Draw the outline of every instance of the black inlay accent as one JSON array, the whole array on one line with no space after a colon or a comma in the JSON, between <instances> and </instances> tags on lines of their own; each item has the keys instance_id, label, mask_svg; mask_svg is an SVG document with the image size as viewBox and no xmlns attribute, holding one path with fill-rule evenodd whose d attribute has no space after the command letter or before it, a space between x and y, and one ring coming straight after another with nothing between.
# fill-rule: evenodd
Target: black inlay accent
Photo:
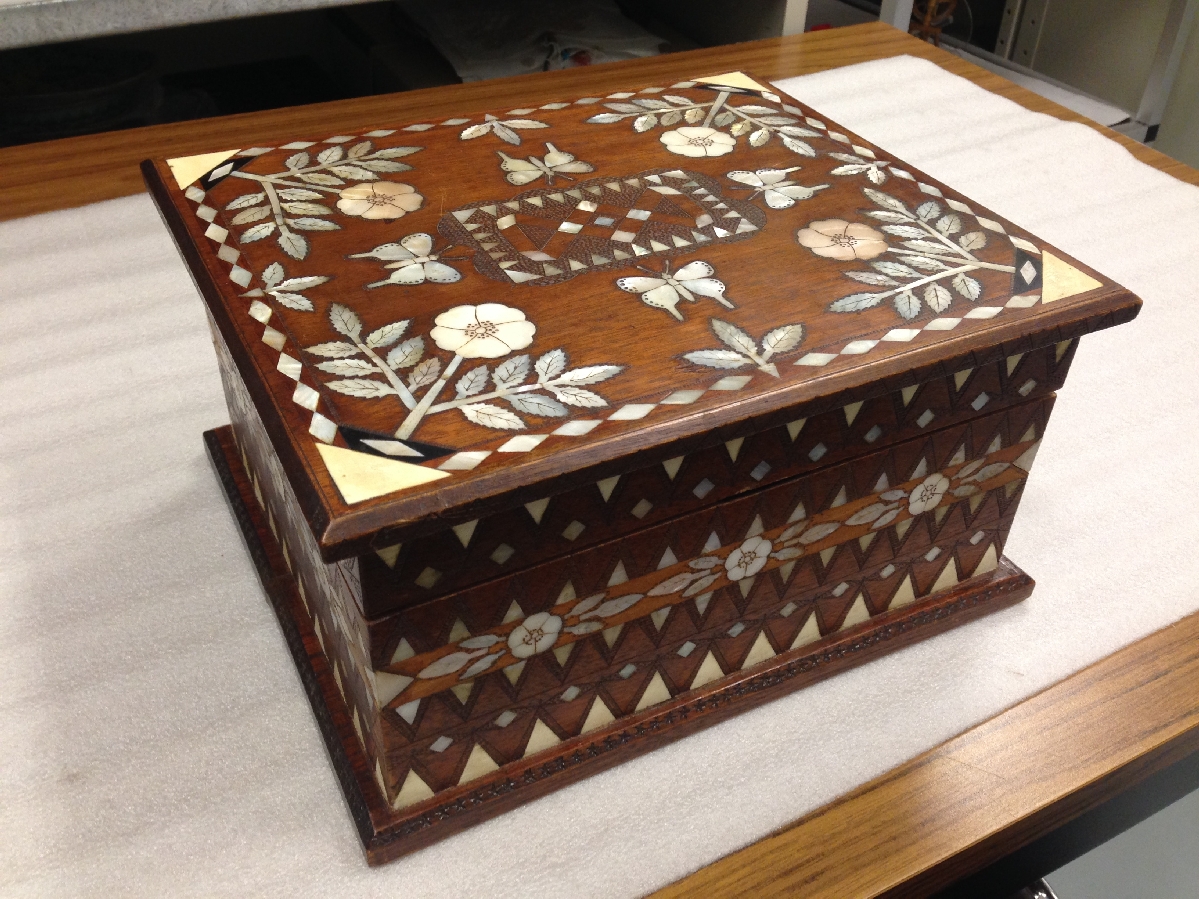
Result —
<instances>
[{"instance_id":1,"label":"black inlay accent","mask_svg":"<svg viewBox=\"0 0 1199 899\"><path fill-rule=\"evenodd\" d=\"M1014 266L1016 270L1012 277L1012 294L1017 295L1039 290L1042 285L1042 263L1041 258L1017 248ZM1022 271L1027 263L1031 263L1035 271L1035 275L1031 281L1026 280Z\"/></svg>"},{"instance_id":2,"label":"black inlay accent","mask_svg":"<svg viewBox=\"0 0 1199 899\"><path fill-rule=\"evenodd\" d=\"M200 178L198 183L206 192L234 171L239 170L252 162L255 157L239 157L235 156L221 163ZM225 172L219 177L215 178L211 177L216 170Z\"/></svg>"},{"instance_id":3,"label":"black inlay accent","mask_svg":"<svg viewBox=\"0 0 1199 899\"><path fill-rule=\"evenodd\" d=\"M339 431L351 449L357 451L406 462L417 463L449 455L457 450L416 441L410 439L399 441L391 434L373 432L344 425L340 425ZM366 440L381 440L398 442L420 453L420 456L394 455L379 450L365 443Z\"/></svg>"}]
</instances>

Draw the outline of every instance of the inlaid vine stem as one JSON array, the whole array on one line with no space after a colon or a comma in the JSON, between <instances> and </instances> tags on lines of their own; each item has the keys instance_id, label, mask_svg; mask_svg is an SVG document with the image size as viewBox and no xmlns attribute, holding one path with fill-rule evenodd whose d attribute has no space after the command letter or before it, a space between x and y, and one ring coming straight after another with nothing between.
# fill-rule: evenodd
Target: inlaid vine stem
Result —
<instances>
[{"instance_id":1,"label":"inlaid vine stem","mask_svg":"<svg viewBox=\"0 0 1199 899\"><path fill-rule=\"evenodd\" d=\"M342 187L319 185L287 180L279 177L258 175L239 171L231 173L232 176L254 181L262 184L266 190L273 185L277 187L289 187L333 194L339 194Z\"/></svg>"},{"instance_id":2,"label":"inlaid vine stem","mask_svg":"<svg viewBox=\"0 0 1199 899\"><path fill-rule=\"evenodd\" d=\"M278 227L282 230L286 227L283 213L277 193L273 184L268 181L263 181L262 183Z\"/></svg>"},{"instance_id":3,"label":"inlaid vine stem","mask_svg":"<svg viewBox=\"0 0 1199 899\"><path fill-rule=\"evenodd\" d=\"M925 252L891 247L890 252L906 256L923 257L949 263L960 264L964 261L960 258L948 257ZM1010 273L1015 272L1015 267L973 259L968 262L971 267L978 269L984 269Z\"/></svg>"},{"instance_id":4,"label":"inlaid vine stem","mask_svg":"<svg viewBox=\"0 0 1199 899\"><path fill-rule=\"evenodd\" d=\"M408 409L413 409L417 404L414 396L395 373L374 350L359 340L355 340L356 347L367 356L395 390L397 394Z\"/></svg>"},{"instance_id":5,"label":"inlaid vine stem","mask_svg":"<svg viewBox=\"0 0 1199 899\"><path fill-rule=\"evenodd\" d=\"M952 250L961 258L966 258L974 262L978 261L969 251L950 240L943 234L922 220L918 220L917 223L922 229Z\"/></svg>"},{"instance_id":6,"label":"inlaid vine stem","mask_svg":"<svg viewBox=\"0 0 1199 899\"><path fill-rule=\"evenodd\" d=\"M406 439L414 432L423 418L429 411L435 399L449 379L456 371L464 358L456 353L441 375L416 406L412 410L394 434L397 439Z\"/></svg>"},{"instance_id":7,"label":"inlaid vine stem","mask_svg":"<svg viewBox=\"0 0 1199 899\"><path fill-rule=\"evenodd\" d=\"M710 127L712 121L724 105L730 95L729 91L720 91L712 105L703 123L703 127Z\"/></svg>"},{"instance_id":8,"label":"inlaid vine stem","mask_svg":"<svg viewBox=\"0 0 1199 899\"><path fill-rule=\"evenodd\" d=\"M948 277L976 270L976 265L970 264L934 274L909 282L891 290L879 294L881 300Z\"/></svg>"}]
</instances>

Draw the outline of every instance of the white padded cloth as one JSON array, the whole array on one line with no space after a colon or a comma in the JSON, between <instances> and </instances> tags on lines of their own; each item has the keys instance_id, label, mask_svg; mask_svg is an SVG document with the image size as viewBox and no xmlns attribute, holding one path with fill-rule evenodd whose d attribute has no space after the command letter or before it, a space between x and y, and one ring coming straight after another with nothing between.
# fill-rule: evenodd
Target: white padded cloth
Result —
<instances>
[{"instance_id":1,"label":"white padded cloth","mask_svg":"<svg viewBox=\"0 0 1199 899\"><path fill-rule=\"evenodd\" d=\"M1093 130L1032 113L923 61L902 57L789 80L781 85L842 123L1125 284L1146 301L1137 322L1084 338L1039 456L1006 552L1039 581L1033 597L1020 605L792 695L559 792L383 868L368 869L293 664L202 448L201 431L228 421L199 298L148 198L143 195L0 224L0 892L4 896L405 897L619 897L643 894L725 855L1127 644L1199 608L1195 499L1199 494L1196 382L1199 324L1193 269L1199 257L1199 191L1139 163Z\"/></svg>"}]
</instances>

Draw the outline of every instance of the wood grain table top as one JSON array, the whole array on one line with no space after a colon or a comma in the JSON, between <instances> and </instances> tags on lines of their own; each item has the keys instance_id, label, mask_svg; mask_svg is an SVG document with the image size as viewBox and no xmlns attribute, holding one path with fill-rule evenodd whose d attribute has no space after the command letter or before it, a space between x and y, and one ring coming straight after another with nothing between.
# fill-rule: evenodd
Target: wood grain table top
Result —
<instances>
[{"instance_id":1,"label":"wood grain table top","mask_svg":"<svg viewBox=\"0 0 1199 899\"><path fill-rule=\"evenodd\" d=\"M778 831L662 890L659 896L830 896L923 895L951 885L1094 808L1199 749L1199 613L1132 644ZM0 219L9 219L134 194L143 189L138 163L146 157L165 157L260 144L311 128L325 130L375 117L397 120L432 115L452 98L456 108L516 105L555 93L615 91L631 82L684 78L697 70L749 70L773 80L903 54L925 58L1029 109L1088 125L1126 147L1136 158L1187 183L1199 185L1199 172L951 55L881 24L871 24L613 65L222 118L158 126L0 149Z\"/></svg>"}]
</instances>

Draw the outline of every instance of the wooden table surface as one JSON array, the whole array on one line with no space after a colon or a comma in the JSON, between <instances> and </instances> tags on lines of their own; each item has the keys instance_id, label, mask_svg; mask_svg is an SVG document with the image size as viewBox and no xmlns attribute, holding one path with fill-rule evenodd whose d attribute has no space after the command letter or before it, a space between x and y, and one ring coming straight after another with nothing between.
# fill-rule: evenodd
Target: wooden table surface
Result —
<instances>
[{"instance_id":1,"label":"wooden table surface","mask_svg":"<svg viewBox=\"0 0 1199 899\"><path fill-rule=\"evenodd\" d=\"M1199 750L1199 612L1116 653L901 766L772 835L660 891L657 896L854 897L927 894L950 885L1064 825ZM1137 158L1188 183L1199 185L1198 171L1095 124L1000 77L879 23L597 67L109 133L0 149L0 220L130 195L144 189L137 166L141 159L263 145L310 130L331 131L375 118L381 122L425 118L444 106L451 91L455 110L519 105L547 98L616 90L634 83L683 79L700 70L715 72L743 69L774 80L901 54L920 56L1030 109L1089 125L1127 147Z\"/></svg>"}]
</instances>

